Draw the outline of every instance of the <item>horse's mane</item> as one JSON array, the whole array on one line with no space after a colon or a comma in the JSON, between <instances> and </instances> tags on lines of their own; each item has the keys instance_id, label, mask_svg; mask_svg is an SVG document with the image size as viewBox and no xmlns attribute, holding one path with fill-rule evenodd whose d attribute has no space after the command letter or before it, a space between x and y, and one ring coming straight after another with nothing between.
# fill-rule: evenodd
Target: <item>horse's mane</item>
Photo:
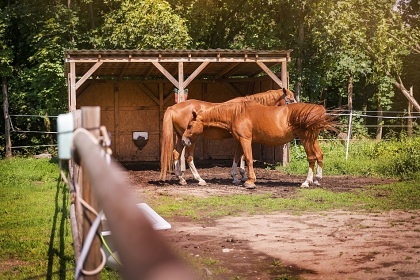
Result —
<instances>
[{"instance_id":1,"label":"horse's mane","mask_svg":"<svg viewBox=\"0 0 420 280\"><path fill-rule=\"evenodd\" d=\"M243 97L244 101L254 101L263 105L272 105L276 103L284 94L282 89L277 89L279 90L271 90Z\"/></svg>"},{"instance_id":2,"label":"horse's mane","mask_svg":"<svg viewBox=\"0 0 420 280\"><path fill-rule=\"evenodd\" d=\"M201 110L199 113L199 119L206 125L228 123L234 118L241 115L244 111L245 107L248 104L253 103L257 103L255 101L243 100L238 100L234 102L224 103L220 104L205 110Z\"/></svg>"}]
</instances>

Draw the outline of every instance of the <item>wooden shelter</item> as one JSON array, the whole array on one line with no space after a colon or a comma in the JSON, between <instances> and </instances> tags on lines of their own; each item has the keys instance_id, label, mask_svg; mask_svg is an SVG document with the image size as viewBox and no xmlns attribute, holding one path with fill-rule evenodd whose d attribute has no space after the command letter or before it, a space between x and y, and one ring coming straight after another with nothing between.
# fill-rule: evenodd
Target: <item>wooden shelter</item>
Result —
<instances>
[{"instance_id":1,"label":"wooden shelter","mask_svg":"<svg viewBox=\"0 0 420 280\"><path fill-rule=\"evenodd\" d=\"M163 116L167 107L184 100L188 92L188 99L197 99L213 102L222 102L236 97L288 86L287 64L290 60L290 50L268 51L212 49L214 50L69 50L65 52L65 63L68 80L68 104L70 112L84 106L101 106L101 124L106 126L111 135L112 149L116 159L123 162L132 161L158 161L160 157L160 138ZM231 159L233 151L233 139L215 141L201 140L197 145L196 158L201 159ZM286 162L284 147L264 147L254 143L254 158L268 162ZM175 102L175 90L178 94Z\"/></svg>"}]
</instances>

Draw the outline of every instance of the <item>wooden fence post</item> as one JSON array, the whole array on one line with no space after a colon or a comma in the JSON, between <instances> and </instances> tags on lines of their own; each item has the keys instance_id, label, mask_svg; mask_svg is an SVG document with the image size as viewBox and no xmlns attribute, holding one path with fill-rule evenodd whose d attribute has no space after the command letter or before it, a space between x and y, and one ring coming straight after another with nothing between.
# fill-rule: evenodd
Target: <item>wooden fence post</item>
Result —
<instances>
[{"instance_id":1,"label":"wooden fence post","mask_svg":"<svg viewBox=\"0 0 420 280\"><path fill-rule=\"evenodd\" d=\"M73 181L77 180L77 184L74 184L74 194L72 194L71 199L72 200L71 213L70 211L73 226L72 229L73 236L75 249L75 256L77 261L81 252L82 242L83 238L82 234L83 214L83 209L81 203L76 197L82 193L80 187L82 183L80 176L81 169L71 157L69 164L69 174ZM80 109L72 111L73 119L73 127L76 129L82 127L81 120L81 110Z\"/></svg>"},{"instance_id":2,"label":"wooden fence post","mask_svg":"<svg viewBox=\"0 0 420 280\"><path fill-rule=\"evenodd\" d=\"M81 107L82 119L82 127L88 130L95 138L99 138L100 116L100 107L96 106L94 107ZM84 201L98 212L98 202L94 195L92 195L91 184L91 179L88 173L84 171L84 162L81 160L81 179L82 181L79 185L81 189L80 193ZM98 268L101 262L101 253L100 255L101 242L100 238L96 235L93 241L85 262L83 266L84 270L90 271ZM82 230L83 244L92 224L96 217L94 214L87 210L84 210ZM100 279L100 273L89 276L85 274L84 279Z\"/></svg>"}]
</instances>

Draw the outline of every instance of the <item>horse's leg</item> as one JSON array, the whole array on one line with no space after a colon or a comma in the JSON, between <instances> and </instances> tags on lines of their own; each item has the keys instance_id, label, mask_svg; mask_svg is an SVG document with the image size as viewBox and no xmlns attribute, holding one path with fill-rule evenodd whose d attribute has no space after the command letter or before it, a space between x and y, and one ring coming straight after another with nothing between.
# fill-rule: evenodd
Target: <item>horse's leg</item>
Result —
<instances>
[{"instance_id":1,"label":"horse's leg","mask_svg":"<svg viewBox=\"0 0 420 280\"><path fill-rule=\"evenodd\" d=\"M245 182L247 179L248 178L246 174L245 166L245 162L244 155L241 155L240 162L240 173L242 178L242 182Z\"/></svg>"},{"instance_id":2,"label":"horse's leg","mask_svg":"<svg viewBox=\"0 0 420 280\"><path fill-rule=\"evenodd\" d=\"M321 184L322 175L323 159L323 153L319 145L319 143L317 139L316 139L314 143L314 147L317 164L317 170L314 181L313 183L318 186L322 185Z\"/></svg>"},{"instance_id":3,"label":"horse's leg","mask_svg":"<svg viewBox=\"0 0 420 280\"><path fill-rule=\"evenodd\" d=\"M248 166L248 179L244 182L244 187L248 189L252 189L256 187L255 182L256 182L256 178L255 173L253 167L253 159L251 141L250 139L245 139L241 138L240 141L243 151L246 163Z\"/></svg>"},{"instance_id":4,"label":"horse's leg","mask_svg":"<svg viewBox=\"0 0 420 280\"><path fill-rule=\"evenodd\" d=\"M241 181L236 177L237 173L236 172L239 160L242 164L242 148L239 142L237 142L235 147L234 154L233 162L231 170L231 175L233 179L233 184L237 185L241 183ZM242 171L241 174L242 176Z\"/></svg>"},{"instance_id":5,"label":"horse's leg","mask_svg":"<svg viewBox=\"0 0 420 280\"><path fill-rule=\"evenodd\" d=\"M202 179L197 170L194 163L194 153L195 145L193 142L192 145L185 148L188 155L187 160L187 162L189 166L193 176L195 180L197 180L199 185L202 186L207 185L206 181Z\"/></svg>"},{"instance_id":6,"label":"horse's leg","mask_svg":"<svg viewBox=\"0 0 420 280\"><path fill-rule=\"evenodd\" d=\"M183 173L181 170L180 156L179 152L175 149L173 150L174 164L174 172L178 179L179 180L179 184L184 185L188 184L187 183L185 179L183 177Z\"/></svg>"},{"instance_id":7,"label":"horse's leg","mask_svg":"<svg viewBox=\"0 0 420 280\"><path fill-rule=\"evenodd\" d=\"M315 166L316 158L315 152L313 146L310 144L314 142L312 141L302 141L305 151L307 155L307 159L309 166L308 173L306 179L301 185L301 187L306 188L308 188L312 183L313 185L313 180L314 170Z\"/></svg>"},{"instance_id":8,"label":"horse's leg","mask_svg":"<svg viewBox=\"0 0 420 280\"><path fill-rule=\"evenodd\" d=\"M180 135L176 133L174 149L173 153L174 159L174 172L178 179L180 185L186 185L187 183L184 177L185 165L185 156L184 158L185 153L185 149L182 143Z\"/></svg>"}]
</instances>

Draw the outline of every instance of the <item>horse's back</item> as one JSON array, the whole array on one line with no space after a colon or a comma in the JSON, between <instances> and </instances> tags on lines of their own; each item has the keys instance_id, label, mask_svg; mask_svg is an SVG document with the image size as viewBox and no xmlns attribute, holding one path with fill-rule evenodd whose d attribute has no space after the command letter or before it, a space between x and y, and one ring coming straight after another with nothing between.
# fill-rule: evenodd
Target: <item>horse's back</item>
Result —
<instances>
[{"instance_id":1,"label":"horse's back","mask_svg":"<svg viewBox=\"0 0 420 280\"><path fill-rule=\"evenodd\" d=\"M182 134L186 128L194 110L197 111L209 108L209 107L214 106L215 103L192 99L186 101L175 104L167 108L167 111L170 110L172 115L172 121L173 125L178 133Z\"/></svg>"},{"instance_id":2,"label":"horse's back","mask_svg":"<svg viewBox=\"0 0 420 280\"><path fill-rule=\"evenodd\" d=\"M286 143L293 139L293 135L291 130L287 123L288 107L284 106L277 107L271 106L266 106L252 101L250 102L245 102L242 104L238 104L239 107L237 111L233 116L232 128L232 132L238 136L247 137L252 137L252 140L260 144L273 145L278 145Z\"/></svg>"}]
</instances>

